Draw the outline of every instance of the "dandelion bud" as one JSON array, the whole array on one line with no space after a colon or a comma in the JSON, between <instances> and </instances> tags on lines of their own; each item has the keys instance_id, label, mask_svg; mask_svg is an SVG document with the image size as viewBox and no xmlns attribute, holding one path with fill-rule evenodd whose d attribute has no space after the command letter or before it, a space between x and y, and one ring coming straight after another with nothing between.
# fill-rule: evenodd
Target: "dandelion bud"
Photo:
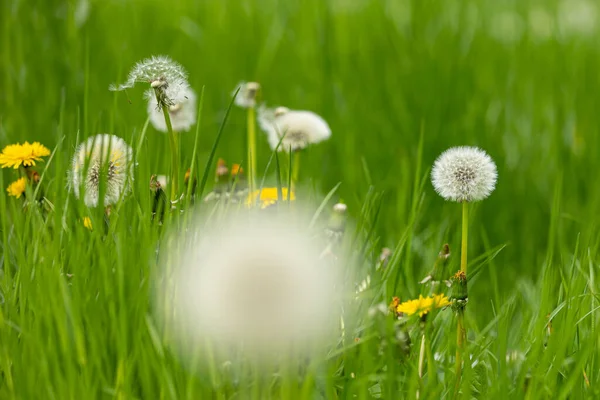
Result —
<instances>
[{"instance_id":1,"label":"dandelion bud","mask_svg":"<svg viewBox=\"0 0 600 400\"><path fill-rule=\"evenodd\" d=\"M468 300L467 281L466 274L462 271L458 271L451 279L451 295L450 297L453 301L453 308L458 309L464 309L465 306Z\"/></svg>"},{"instance_id":2,"label":"dandelion bud","mask_svg":"<svg viewBox=\"0 0 600 400\"><path fill-rule=\"evenodd\" d=\"M488 197L495 188L497 177L497 169L495 163L486 152L476 147L455 147L447 150L439 156L435 162L431 173L432 183L437 193L448 201L465 202L480 201Z\"/></svg>"},{"instance_id":3,"label":"dandelion bud","mask_svg":"<svg viewBox=\"0 0 600 400\"><path fill-rule=\"evenodd\" d=\"M346 214L347 206L342 203L335 204L326 229L326 234L333 239L338 240L342 237L345 230L346 220Z\"/></svg>"}]
</instances>

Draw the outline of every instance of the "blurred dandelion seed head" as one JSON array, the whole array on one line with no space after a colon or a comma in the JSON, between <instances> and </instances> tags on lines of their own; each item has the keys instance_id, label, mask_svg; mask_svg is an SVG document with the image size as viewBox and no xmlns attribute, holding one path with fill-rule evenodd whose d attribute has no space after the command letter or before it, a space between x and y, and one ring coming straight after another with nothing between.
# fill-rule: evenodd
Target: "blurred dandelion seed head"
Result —
<instances>
[{"instance_id":1,"label":"blurred dandelion seed head","mask_svg":"<svg viewBox=\"0 0 600 400\"><path fill-rule=\"evenodd\" d=\"M266 361L292 353L307 357L314 346L324 345L332 333L339 318L339 303L337 295L342 286L335 268L320 258L321 247L308 230L299 225L301 218L286 212L274 214L242 212L226 220L196 229L174 239L163 262L164 274L159 276L158 290L155 305L159 315L175 334L175 346L184 354L192 354L192 349L209 341L216 355L226 360L243 351L243 357L257 361Z\"/></svg>"},{"instance_id":2,"label":"blurred dandelion seed head","mask_svg":"<svg viewBox=\"0 0 600 400\"><path fill-rule=\"evenodd\" d=\"M188 85L182 85L171 93L169 88L173 88L175 85L170 85L167 89L167 97L172 99L172 104L168 106L168 110L173 130L177 132L188 131L196 124L196 94ZM150 89L144 94L148 101L147 109L150 121L156 130L163 132L167 132L167 128L162 109L157 100L154 90Z\"/></svg>"},{"instance_id":3,"label":"blurred dandelion seed head","mask_svg":"<svg viewBox=\"0 0 600 400\"><path fill-rule=\"evenodd\" d=\"M330 138L331 134L331 129L324 119L311 111L291 110L284 107L279 107L273 110L263 106L259 108L258 116L258 120L262 130L267 134L268 141L273 151L281 141L278 151L295 151L303 149L311 144L315 144Z\"/></svg>"},{"instance_id":4,"label":"blurred dandelion seed head","mask_svg":"<svg viewBox=\"0 0 600 400\"><path fill-rule=\"evenodd\" d=\"M435 162L431 174L432 183L437 193L447 200L461 202L465 201L469 202L482 200L488 197L495 188L497 177L497 169L495 163L486 152L476 147L468 147L464 146L451 148L442 153Z\"/></svg>"},{"instance_id":5,"label":"blurred dandelion seed head","mask_svg":"<svg viewBox=\"0 0 600 400\"><path fill-rule=\"evenodd\" d=\"M115 204L123 196L129 193L132 179L132 149L124 140L116 136L108 134L100 134L91 137L85 142L77 147L72 162L70 174L70 184L77 198L82 195L87 207L96 207L99 203L101 181L105 186L104 206ZM80 193L81 188L84 192Z\"/></svg>"},{"instance_id":6,"label":"blurred dandelion seed head","mask_svg":"<svg viewBox=\"0 0 600 400\"><path fill-rule=\"evenodd\" d=\"M239 88L239 91L235 99L235 103L238 107L245 108L251 108L256 106L256 101L258 93L260 90L260 84L256 82L240 82L232 93L233 96Z\"/></svg>"}]
</instances>

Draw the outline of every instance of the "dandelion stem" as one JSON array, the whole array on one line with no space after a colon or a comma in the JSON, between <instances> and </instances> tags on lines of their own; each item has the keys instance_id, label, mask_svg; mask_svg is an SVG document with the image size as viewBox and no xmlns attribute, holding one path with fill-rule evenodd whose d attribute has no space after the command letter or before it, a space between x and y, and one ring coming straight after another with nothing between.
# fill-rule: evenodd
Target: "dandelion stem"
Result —
<instances>
[{"instance_id":1,"label":"dandelion stem","mask_svg":"<svg viewBox=\"0 0 600 400\"><path fill-rule=\"evenodd\" d=\"M247 110L247 122L248 156L248 169L249 189L251 194L255 189L256 160L256 112L254 107L249 107Z\"/></svg>"},{"instance_id":2,"label":"dandelion stem","mask_svg":"<svg viewBox=\"0 0 600 400\"><path fill-rule=\"evenodd\" d=\"M468 202L464 201L462 208L462 233L461 256L461 271L467 274L467 266L468 232Z\"/></svg>"},{"instance_id":3,"label":"dandelion stem","mask_svg":"<svg viewBox=\"0 0 600 400\"><path fill-rule=\"evenodd\" d=\"M466 328L464 324L464 306L457 309L457 344L455 369L456 373L456 382L454 398L457 398L459 392L462 374L462 361L466 340ZM468 231L468 202L464 201L462 207L462 232L461 255L461 270L466 276L467 272Z\"/></svg>"},{"instance_id":4,"label":"dandelion stem","mask_svg":"<svg viewBox=\"0 0 600 400\"><path fill-rule=\"evenodd\" d=\"M300 153L301 152L298 151L294 152L294 157L292 169L292 180L291 189L295 189L295 187L299 177L300 161Z\"/></svg>"},{"instance_id":5,"label":"dandelion stem","mask_svg":"<svg viewBox=\"0 0 600 400\"><path fill-rule=\"evenodd\" d=\"M178 196L179 172L179 146L178 146L176 134L173 130L167 105L162 104L162 109L168 133L171 155L171 175L169 185L171 189L170 194L171 194L170 198L171 202L176 201ZM158 89L155 89L157 100L160 104Z\"/></svg>"}]
</instances>

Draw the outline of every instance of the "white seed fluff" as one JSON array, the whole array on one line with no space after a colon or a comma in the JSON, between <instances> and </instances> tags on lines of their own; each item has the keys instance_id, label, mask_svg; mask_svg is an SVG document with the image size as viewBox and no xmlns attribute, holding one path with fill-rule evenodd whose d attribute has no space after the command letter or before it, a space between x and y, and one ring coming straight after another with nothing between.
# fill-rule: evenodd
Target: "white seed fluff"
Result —
<instances>
[{"instance_id":1,"label":"white seed fluff","mask_svg":"<svg viewBox=\"0 0 600 400\"><path fill-rule=\"evenodd\" d=\"M151 58L147 58L135 64L129 74L126 82L119 85L111 85L108 90L119 91L134 87L135 83L142 83L165 82L169 85L177 81L187 81L187 74L184 68L179 64L166 56L152 56Z\"/></svg>"},{"instance_id":2,"label":"white seed fluff","mask_svg":"<svg viewBox=\"0 0 600 400\"><path fill-rule=\"evenodd\" d=\"M484 151L476 147L468 147L464 146L451 148L442 153L435 162L431 174L432 183L437 193L447 200L459 202L469 202L482 200L488 197L495 188L497 180L497 168L491 157Z\"/></svg>"},{"instance_id":3,"label":"white seed fluff","mask_svg":"<svg viewBox=\"0 0 600 400\"><path fill-rule=\"evenodd\" d=\"M272 149L275 150L281 140L278 151L295 151L303 149L311 144L315 144L330 138L331 134L331 129L325 120L318 115L310 111L294 110L290 110L284 107L279 107L275 109L269 109L263 106L259 108L258 117L259 124L264 132L267 134L268 141Z\"/></svg>"},{"instance_id":4,"label":"white seed fluff","mask_svg":"<svg viewBox=\"0 0 600 400\"><path fill-rule=\"evenodd\" d=\"M178 63L166 56L153 56L137 63L129 73L127 81L118 85L113 84L109 86L109 90L114 91L119 91L134 87L136 83L145 83L150 84L152 88L160 89L161 96L165 104L169 106L185 101L185 92L189 86L187 79L187 73L183 67Z\"/></svg>"},{"instance_id":5,"label":"white seed fluff","mask_svg":"<svg viewBox=\"0 0 600 400\"><path fill-rule=\"evenodd\" d=\"M241 351L247 357L262 361L298 350L304 354L312 344L322 344L329 339L335 340L335 323L339 318L339 299L336 295L342 285L334 266L327 263L320 257L321 246L311 233L296 220L297 215L239 213L213 224L199 221L193 226L199 226L172 240L174 248L165 249L164 270L166 275L158 277L156 307L160 319L173 328L173 339L184 355L189 355L209 341L214 352L222 360L229 360Z\"/></svg>"},{"instance_id":6,"label":"white seed fluff","mask_svg":"<svg viewBox=\"0 0 600 400\"><path fill-rule=\"evenodd\" d=\"M260 89L260 84L256 82L240 82L236 87L236 89L232 93L232 97L238 91L237 95L235 99L235 103L238 107L245 108L250 108L256 106L256 99L258 92Z\"/></svg>"},{"instance_id":7,"label":"white seed fluff","mask_svg":"<svg viewBox=\"0 0 600 400\"><path fill-rule=\"evenodd\" d=\"M196 124L196 95L192 89L186 86L180 90L178 101L168 107L171 122L173 130L177 132L187 131ZM146 97L148 100L147 110L152 124L157 131L167 132L167 128L162 109L159 108L154 91L151 89L146 92ZM169 90L167 88L167 96Z\"/></svg>"},{"instance_id":8,"label":"white seed fluff","mask_svg":"<svg viewBox=\"0 0 600 400\"><path fill-rule=\"evenodd\" d=\"M100 134L91 137L85 142L78 146L73 157L70 175L70 185L78 199L81 194L87 207L96 207L99 203L99 197L101 182L103 182L105 192L104 207L115 203L123 196L129 194L132 178L132 149L124 140L116 136L108 134ZM83 194L79 192L83 189Z\"/></svg>"}]
</instances>

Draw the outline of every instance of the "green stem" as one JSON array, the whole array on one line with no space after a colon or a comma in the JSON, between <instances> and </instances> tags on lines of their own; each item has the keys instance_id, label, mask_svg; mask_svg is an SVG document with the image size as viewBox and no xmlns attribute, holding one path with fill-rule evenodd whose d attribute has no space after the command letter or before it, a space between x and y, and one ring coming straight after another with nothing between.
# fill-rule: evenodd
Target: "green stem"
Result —
<instances>
[{"instance_id":1,"label":"green stem","mask_svg":"<svg viewBox=\"0 0 600 400\"><path fill-rule=\"evenodd\" d=\"M460 309L457 313L457 340L456 361L455 365L456 377L456 382L454 396L453 398L458 398L460 387L461 380L462 376L462 361L463 355L466 339L466 330L464 324L464 310Z\"/></svg>"},{"instance_id":2,"label":"green stem","mask_svg":"<svg viewBox=\"0 0 600 400\"><path fill-rule=\"evenodd\" d=\"M256 160L256 116L254 107L249 107L247 113L247 119L248 153L248 171L249 189L251 194L255 189Z\"/></svg>"},{"instance_id":3,"label":"green stem","mask_svg":"<svg viewBox=\"0 0 600 400\"><path fill-rule=\"evenodd\" d=\"M468 240L468 202L464 201L462 209L462 233L461 256L461 271L467 274L467 262Z\"/></svg>"},{"instance_id":4,"label":"green stem","mask_svg":"<svg viewBox=\"0 0 600 400\"><path fill-rule=\"evenodd\" d=\"M292 169L292 180L291 189L295 190L296 183L298 182L300 166L300 159L301 159L299 151L295 151L297 152L294 152L294 157Z\"/></svg>"},{"instance_id":5,"label":"green stem","mask_svg":"<svg viewBox=\"0 0 600 400\"><path fill-rule=\"evenodd\" d=\"M464 308L460 308L457 312L457 345L455 369L456 373L456 383L454 397L456 399L459 393L462 374L462 360L466 342L466 328L464 322ZM466 276L467 272L468 233L468 202L464 201L462 205L462 232L461 255L461 270Z\"/></svg>"},{"instance_id":6,"label":"green stem","mask_svg":"<svg viewBox=\"0 0 600 400\"><path fill-rule=\"evenodd\" d=\"M178 194L179 175L179 149L175 132L173 130L167 105L163 105L162 109L166 124L168 132L171 155L171 175L169 185L171 188L171 194L170 199L173 203L173 201L177 200Z\"/></svg>"}]
</instances>

